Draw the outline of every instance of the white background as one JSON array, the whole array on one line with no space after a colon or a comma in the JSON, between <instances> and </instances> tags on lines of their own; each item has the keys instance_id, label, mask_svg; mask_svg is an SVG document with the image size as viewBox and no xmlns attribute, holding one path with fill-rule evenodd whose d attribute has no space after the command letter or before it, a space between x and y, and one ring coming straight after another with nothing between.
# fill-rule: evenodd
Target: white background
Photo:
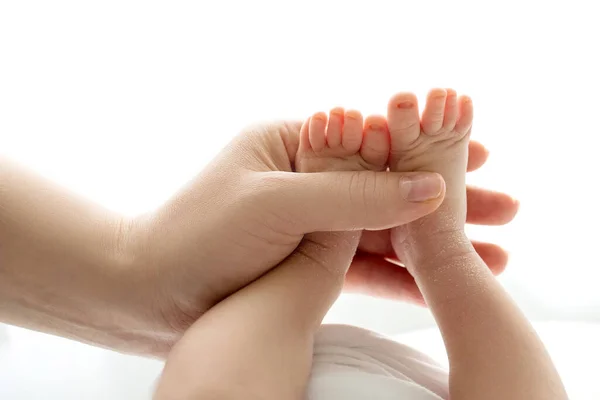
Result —
<instances>
[{"instance_id":1,"label":"white background","mask_svg":"<svg viewBox=\"0 0 600 400\"><path fill-rule=\"evenodd\" d=\"M475 237L499 242L512 250L510 266L501 280L531 318L538 321L596 321L600 319L599 263L597 257L599 212L597 205L599 160L600 60L598 54L600 30L593 1L446 2L418 1L219 1L24 1L0 0L0 151L79 193L122 213L133 214L154 208L192 176L243 126L260 120L299 117L338 105L360 109L365 113L384 113L388 97L397 91L414 90L422 99L430 87L452 87L473 97L476 109L474 137L488 146L493 153L485 170L470 175L470 182L510 192L523 203L519 217L508 227L471 229ZM123 356L31 332L0 326L0 399L145 399L161 364ZM329 321L353 323L392 334L433 326L427 310L355 297L343 297L328 317ZM584 364L598 345L589 340L587 349L580 343L590 330L574 324L558 347L566 350L576 341ZM597 398L600 393L576 387L578 398ZM569 367L583 370L594 364Z\"/></svg>"}]
</instances>

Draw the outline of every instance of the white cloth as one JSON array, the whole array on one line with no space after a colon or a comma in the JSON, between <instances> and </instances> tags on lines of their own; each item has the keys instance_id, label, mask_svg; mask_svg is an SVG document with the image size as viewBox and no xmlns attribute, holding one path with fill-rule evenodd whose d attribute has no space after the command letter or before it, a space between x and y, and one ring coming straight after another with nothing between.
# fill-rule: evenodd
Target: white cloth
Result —
<instances>
[{"instance_id":1,"label":"white cloth","mask_svg":"<svg viewBox=\"0 0 600 400\"><path fill-rule=\"evenodd\" d=\"M343 325L323 325L315 338L313 366L307 394L308 400L439 400L448 399L448 372L428 356L400 343L370 331L356 327Z\"/></svg>"}]
</instances>

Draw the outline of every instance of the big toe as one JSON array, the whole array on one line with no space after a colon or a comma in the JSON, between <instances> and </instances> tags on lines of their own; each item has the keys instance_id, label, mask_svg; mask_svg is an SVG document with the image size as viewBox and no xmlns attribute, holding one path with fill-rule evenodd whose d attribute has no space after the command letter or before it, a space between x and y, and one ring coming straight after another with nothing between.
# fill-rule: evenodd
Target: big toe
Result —
<instances>
[{"instance_id":1,"label":"big toe","mask_svg":"<svg viewBox=\"0 0 600 400\"><path fill-rule=\"evenodd\" d=\"M391 157L390 164L397 162L400 154L402 154L411 143L418 139L421 130L417 97L411 93L399 93L391 98L388 105L388 125L390 137L391 149Z\"/></svg>"},{"instance_id":2,"label":"big toe","mask_svg":"<svg viewBox=\"0 0 600 400\"><path fill-rule=\"evenodd\" d=\"M373 169L379 170L385 167L389 156L390 146L390 142L389 135L385 118L381 116L370 116L365 119L364 136L362 146L360 152L361 156L371 167Z\"/></svg>"}]
</instances>

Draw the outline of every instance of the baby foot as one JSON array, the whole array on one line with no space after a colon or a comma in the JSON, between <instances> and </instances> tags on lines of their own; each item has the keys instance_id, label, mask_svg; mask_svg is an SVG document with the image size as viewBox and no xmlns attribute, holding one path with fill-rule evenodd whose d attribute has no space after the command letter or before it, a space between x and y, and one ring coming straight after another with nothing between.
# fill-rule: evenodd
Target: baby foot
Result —
<instances>
[{"instance_id":1,"label":"baby foot","mask_svg":"<svg viewBox=\"0 0 600 400\"><path fill-rule=\"evenodd\" d=\"M345 112L340 108L335 108L330 113L328 118L326 114L321 112L315 114L304 123L300 133L300 143L295 163L297 172L350 171L372 170L377 171L385 170L389 153L390 142L385 118L378 116L369 116L365 121L363 130L363 118L360 112L351 110Z\"/></svg>"},{"instance_id":2,"label":"baby foot","mask_svg":"<svg viewBox=\"0 0 600 400\"><path fill-rule=\"evenodd\" d=\"M388 123L391 139L390 170L399 172L412 171L423 171L436 172L442 175L446 183L446 195L440 208L433 213L404 227L395 228L392 233L395 246L406 241L410 237L410 246L417 242L422 242L421 238L434 236L439 233L463 233L466 216L466 196L465 177L467 162L469 138L473 119L473 109L471 100L467 97L458 98L454 90L434 89L429 93L423 114L420 120L416 96L402 92L391 99L388 108ZM398 248L399 253L404 250Z\"/></svg>"},{"instance_id":3,"label":"baby foot","mask_svg":"<svg viewBox=\"0 0 600 400\"><path fill-rule=\"evenodd\" d=\"M316 113L304 123L300 132L300 142L295 161L296 172L353 171L371 170L378 171L386 170L390 146L389 135L385 118L380 116L370 116L366 118L363 129L363 117L358 111L347 111L337 108L331 111L328 119L325 113ZM336 253L339 262L324 265L333 275L343 279L357 249L361 233L357 231L349 232L317 232L305 235L304 242L314 244L322 249L330 249Z\"/></svg>"}]
</instances>

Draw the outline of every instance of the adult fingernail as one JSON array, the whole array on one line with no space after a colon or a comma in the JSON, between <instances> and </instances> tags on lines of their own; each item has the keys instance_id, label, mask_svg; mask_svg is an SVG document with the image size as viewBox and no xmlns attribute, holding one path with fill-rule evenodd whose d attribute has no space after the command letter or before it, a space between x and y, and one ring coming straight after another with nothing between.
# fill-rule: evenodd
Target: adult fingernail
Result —
<instances>
[{"instance_id":1,"label":"adult fingernail","mask_svg":"<svg viewBox=\"0 0 600 400\"><path fill-rule=\"evenodd\" d=\"M400 187L406 200L413 202L422 202L438 198L443 193L445 184L443 179L440 175L432 173L425 174L420 174L403 177L400 182Z\"/></svg>"}]
</instances>

